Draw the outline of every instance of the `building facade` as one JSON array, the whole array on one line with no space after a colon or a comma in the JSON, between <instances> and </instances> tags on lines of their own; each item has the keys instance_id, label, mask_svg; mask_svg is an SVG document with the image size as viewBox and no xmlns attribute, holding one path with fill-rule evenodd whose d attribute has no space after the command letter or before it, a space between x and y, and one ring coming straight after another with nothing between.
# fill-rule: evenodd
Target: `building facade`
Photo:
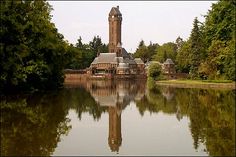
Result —
<instances>
[{"instance_id":1,"label":"building facade","mask_svg":"<svg viewBox=\"0 0 236 157\"><path fill-rule=\"evenodd\" d=\"M90 66L88 70L88 74L92 76L106 76L111 78L114 77L126 78L131 77L141 76L145 76L145 67L144 63L140 58L136 58L134 59L122 46L121 33L122 19L122 15L119 9L119 6L115 7L112 7L108 17L109 25L109 42L108 46L109 50L109 53L99 53L98 55L93 61Z\"/></svg>"}]
</instances>

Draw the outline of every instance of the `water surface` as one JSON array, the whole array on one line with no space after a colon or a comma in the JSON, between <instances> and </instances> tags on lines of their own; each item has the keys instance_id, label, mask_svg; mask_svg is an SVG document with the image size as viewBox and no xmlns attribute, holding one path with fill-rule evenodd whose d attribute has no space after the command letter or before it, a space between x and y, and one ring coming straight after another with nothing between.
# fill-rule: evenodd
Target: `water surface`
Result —
<instances>
[{"instance_id":1,"label":"water surface","mask_svg":"<svg viewBox=\"0 0 236 157\"><path fill-rule=\"evenodd\" d=\"M217 155L235 155L235 91L231 90L182 89L178 88L155 86L144 81L104 81L94 81L80 82L76 84L66 85L66 88L60 91L29 95L24 95L1 97L1 155L106 155L208 155L212 156Z\"/></svg>"}]
</instances>

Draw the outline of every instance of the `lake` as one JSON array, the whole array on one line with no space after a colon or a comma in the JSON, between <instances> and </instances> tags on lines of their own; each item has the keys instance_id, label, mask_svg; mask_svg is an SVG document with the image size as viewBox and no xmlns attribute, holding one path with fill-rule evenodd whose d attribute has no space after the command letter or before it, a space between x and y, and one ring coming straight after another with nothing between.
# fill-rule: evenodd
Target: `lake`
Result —
<instances>
[{"instance_id":1,"label":"lake","mask_svg":"<svg viewBox=\"0 0 236 157\"><path fill-rule=\"evenodd\" d=\"M49 155L53 156L66 155L131 155L201 155L215 156L228 155L235 156L235 90L196 89L176 88L165 86L158 86L149 82L141 81L101 81L83 81L65 85L64 89L55 92L51 92L9 96L1 96L1 155Z\"/></svg>"}]
</instances>

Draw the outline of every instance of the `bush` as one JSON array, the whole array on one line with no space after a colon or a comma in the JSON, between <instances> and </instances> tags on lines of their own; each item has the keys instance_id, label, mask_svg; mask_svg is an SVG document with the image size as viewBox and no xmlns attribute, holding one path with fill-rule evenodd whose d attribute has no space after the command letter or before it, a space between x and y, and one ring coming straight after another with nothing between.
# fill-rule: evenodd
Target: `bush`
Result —
<instances>
[{"instance_id":1,"label":"bush","mask_svg":"<svg viewBox=\"0 0 236 157\"><path fill-rule=\"evenodd\" d=\"M148 77L150 77L154 79L155 80L162 78L162 69L160 65L156 63L152 63L152 65L151 63L148 69Z\"/></svg>"}]
</instances>

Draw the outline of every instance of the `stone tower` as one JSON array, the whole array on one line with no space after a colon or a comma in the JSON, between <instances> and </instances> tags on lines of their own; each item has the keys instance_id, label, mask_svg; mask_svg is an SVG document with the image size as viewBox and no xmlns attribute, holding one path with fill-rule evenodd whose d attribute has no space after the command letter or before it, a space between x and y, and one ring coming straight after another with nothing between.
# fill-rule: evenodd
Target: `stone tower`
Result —
<instances>
[{"instance_id":1,"label":"stone tower","mask_svg":"<svg viewBox=\"0 0 236 157\"><path fill-rule=\"evenodd\" d=\"M121 44L122 44L121 39L121 31L122 15L120 11L119 10L119 6L115 7L112 7L111 11L110 11L108 19L109 21L109 53L116 53L120 58L122 49Z\"/></svg>"}]
</instances>

